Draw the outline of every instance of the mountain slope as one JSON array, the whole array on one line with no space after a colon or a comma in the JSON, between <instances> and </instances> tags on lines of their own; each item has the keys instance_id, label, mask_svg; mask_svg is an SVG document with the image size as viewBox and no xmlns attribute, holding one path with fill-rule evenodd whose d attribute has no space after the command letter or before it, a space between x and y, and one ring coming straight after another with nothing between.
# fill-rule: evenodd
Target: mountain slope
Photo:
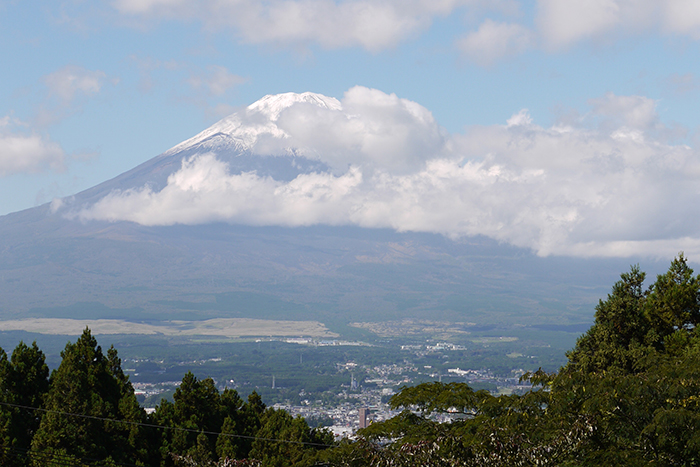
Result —
<instances>
[{"instance_id":1,"label":"mountain slope","mask_svg":"<svg viewBox=\"0 0 700 467\"><path fill-rule=\"evenodd\" d=\"M59 202L0 217L0 297L0 319L23 316L75 316L161 319L241 316L295 319L310 318L339 322L391 320L410 317L480 322L567 323L591 320L593 305L630 260L578 260L536 257L530 252L483 238L454 241L438 235L352 227L256 227L219 223L185 226L148 227L130 222L81 221L74 213L110 194L149 187L157 192L187 159L208 152L227 164L231 174L250 172L276 180L292 180L300 174L328 171L328 167L291 147L276 155L255 154L255 142L262 138L286 139L274 122L285 108L296 103L333 109L341 107L337 100L310 93L266 97L156 157L115 178Z\"/></svg>"}]
</instances>

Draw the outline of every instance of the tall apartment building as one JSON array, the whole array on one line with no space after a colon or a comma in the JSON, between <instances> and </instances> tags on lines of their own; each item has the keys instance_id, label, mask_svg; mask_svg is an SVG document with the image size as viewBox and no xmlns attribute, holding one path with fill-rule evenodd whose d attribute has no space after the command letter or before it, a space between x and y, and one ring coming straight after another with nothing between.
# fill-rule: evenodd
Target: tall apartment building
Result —
<instances>
[{"instance_id":1,"label":"tall apartment building","mask_svg":"<svg viewBox=\"0 0 700 467\"><path fill-rule=\"evenodd\" d=\"M366 428L368 425L368 417L370 412L369 408L360 408L358 412L359 416L359 428Z\"/></svg>"}]
</instances>

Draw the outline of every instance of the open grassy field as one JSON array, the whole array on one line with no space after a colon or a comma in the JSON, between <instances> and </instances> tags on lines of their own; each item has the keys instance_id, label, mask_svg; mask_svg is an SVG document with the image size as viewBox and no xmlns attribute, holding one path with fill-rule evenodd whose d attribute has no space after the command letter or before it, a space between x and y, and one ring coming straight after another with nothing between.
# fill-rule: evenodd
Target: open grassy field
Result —
<instances>
[{"instance_id":1,"label":"open grassy field","mask_svg":"<svg viewBox=\"0 0 700 467\"><path fill-rule=\"evenodd\" d=\"M156 323L141 323L115 319L96 319L28 318L30 319L0 321L0 331L24 331L33 333L59 335L79 335L87 325L95 335L105 334L136 335L189 336L250 337L256 336L275 337L299 336L324 338L339 337L336 333L331 332L319 321L290 321L241 318L222 318L197 321L164 321Z\"/></svg>"}]
</instances>

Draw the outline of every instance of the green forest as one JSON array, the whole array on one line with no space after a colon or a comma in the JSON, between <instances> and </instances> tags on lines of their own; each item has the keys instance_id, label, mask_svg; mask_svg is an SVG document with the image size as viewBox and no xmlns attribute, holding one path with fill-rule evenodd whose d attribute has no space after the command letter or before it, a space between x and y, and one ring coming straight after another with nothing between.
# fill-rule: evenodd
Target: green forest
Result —
<instances>
[{"instance_id":1,"label":"green forest","mask_svg":"<svg viewBox=\"0 0 700 467\"><path fill-rule=\"evenodd\" d=\"M351 440L335 441L327 430L310 428L305 420L266 406L255 391L244 399L234 389L218 390L211 379L199 379L187 372L171 401L162 400L150 415L140 407L114 347L104 353L87 328L76 342L65 345L60 365L50 375L43 352L35 345L18 344L10 356L0 351L0 464L10 466L159 466L541 466L545 465L574 466L618 465L691 466L700 465L700 281L681 254L645 289L645 274L635 265L614 284L609 295L596 306L594 324L567 354L567 362L556 374L539 371L522 376L533 385L526 394L496 396L484 390L474 390L464 383L430 382L404 388L390 399L393 408L403 410L392 419L370 425ZM449 414L451 422L437 423L436 414Z\"/></svg>"}]
</instances>

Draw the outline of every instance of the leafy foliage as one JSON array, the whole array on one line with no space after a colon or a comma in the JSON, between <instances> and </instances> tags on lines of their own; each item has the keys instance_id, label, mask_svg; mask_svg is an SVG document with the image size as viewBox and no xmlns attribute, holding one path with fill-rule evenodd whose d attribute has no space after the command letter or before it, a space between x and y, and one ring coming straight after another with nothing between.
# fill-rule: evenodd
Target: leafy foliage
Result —
<instances>
[{"instance_id":1,"label":"leafy foliage","mask_svg":"<svg viewBox=\"0 0 700 467\"><path fill-rule=\"evenodd\" d=\"M618 465L691 466L700 464L700 283L682 254L645 290L645 275L635 266L625 273L596 308L594 325L579 339L559 373L537 372L523 376L533 387L523 395L493 395L483 390L475 391L466 384L430 382L404 388L389 401L394 409L402 409L399 415L361 430L357 439L334 444L329 431L311 428L303 419L266 406L255 391L244 401L234 389L219 392L211 378L200 380L188 372L173 396L174 402L163 401L150 417L140 408L114 347L104 353L88 329L62 352L62 364L49 376L43 353L35 345L19 344L10 357L0 348L0 464L10 466L69 465L251 466L262 467L333 465L345 467L378 466L575 466Z\"/></svg>"},{"instance_id":2,"label":"leafy foliage","mask_svg":"<svg viewBox=\"0 0 700 467\"><path fill-rule=\"evenodd\" d=\"M316 458L318 449L330 445L332 440L325 431L311 430L302 418L293 418L287 412L267 408L257 393L250 394L247 400L243 401L235 390L227 389L220 394L211 379L198 380L192 373L187 373L174 395L174 402L163 401L154 413L152 419L155 424L172 428L161 433L160 465L166 466L177 465L255 465L266 466L312 465Z\"/></svg>"},{"instance_id":3,"label":"leafy foliage","mask_svg":"<svg viewBox=\"0 0 700 467\"><path fill-rule=\"evenodd\" d=\"M48 368L46 364L44 355L34 342L30 348L24 342L20 342L13 352L9 361L5 352L0 348L0 402L13 405L4 405L0 411L0 421L3 435L1 441L3 450L0 454L2 465L21 465L26 459L25 453L29 450L32 439L39 426L40 415L22 407L37 407L41 404L48 390Z\"/></svg>"},{"instance_id":4,"label":"leafy foliage","mask_svg":"<svg viewBox=\"0 0 700 467\"><path fill-rule=\"evenodd\" d=\"M138 425L118 422L123 421L138 423L144 421L143 413L139 408L130 383L123 373L115 350L111 349L106 356L87 328L74 344L69 343L63 352L61 365L52 373L44 406L46 410L32 442L32 450L48 454L50 458L59 460L67 454L79 458L107 460L132 463L143 459L137 444L140 438ZM33 459L33 465L45 465L45 459Z\"/></svg>"},{"instance_id":5,"label":"leafy foliage","mask_svg":"<svg viewBox=\"0 0 700 467\"><path fill-rule=\"evenodd\" d=\"M172 466L184 465L257 467L285 465L311 466L317 461L319 452L332 443L332 436L324 430L312 430L302 418L294 418L285 412L266 408L259 395L254 392L244 402L235 390L226 389L220 394L211 378L199 380L191 373L185 375L174 396L174 402L163 401L149 418L139 405L128 377L124 374L117 351L112 347L105 354L87 327L76 343L68 343L63 351L61 364L49 377L44 355L34 343L31 347L21 342L10 357L0 348L0 466L39 466L50 465L83 466L151 465Z\"/></svg>"},{"instance_id":6,"label":"leafy foliage","mask_svg":"<svg viewBox=\"0 0 700 467\"><path fill-rule=\"evenodd\" d=\"M681 253L647 290L643 286L645 275L636 265L614 285L606 300L601 300L596 308L595 322L567 355L568 363L555 375L540 371L525 376L533 385L532 390L521 396L494 396L458 383L427 383L404 389L390 400L392 407L405 409L398 416L364 429L358 442L334 449L336 465L400 466L405 465L448 466L635 465L700 465L700 277L695 276ZM446 424L434 420L437 413L452 413L452 420Z\"/></svg>"}]
</instances>

